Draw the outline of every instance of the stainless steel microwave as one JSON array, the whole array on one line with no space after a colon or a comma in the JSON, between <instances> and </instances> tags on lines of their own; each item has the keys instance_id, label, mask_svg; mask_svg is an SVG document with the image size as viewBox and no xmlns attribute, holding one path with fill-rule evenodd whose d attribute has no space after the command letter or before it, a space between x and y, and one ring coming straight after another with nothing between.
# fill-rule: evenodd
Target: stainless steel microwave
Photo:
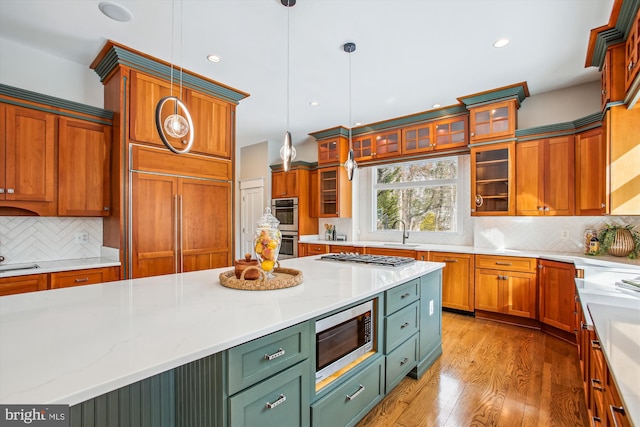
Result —
<instances>
[{"instance_id":1,"label":"stainless steel microwave","mask_svg":"<svg viewBox=\"0 0 640 427\"><path fill-rule=\"evenodd\" d=\"M322 319L316 321L316 384L330 377L349 365L354 363L364 355L374 350L375 334L375 323L374 302L371 300Z\"/></svg>"}]
</instances>

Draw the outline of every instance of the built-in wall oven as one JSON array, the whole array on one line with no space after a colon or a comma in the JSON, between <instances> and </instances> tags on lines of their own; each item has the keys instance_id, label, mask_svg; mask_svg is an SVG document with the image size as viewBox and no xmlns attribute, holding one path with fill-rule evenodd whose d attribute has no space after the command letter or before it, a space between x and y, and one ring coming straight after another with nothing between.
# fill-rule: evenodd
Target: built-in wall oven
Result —
<instances>
[{"instance_id":1,"label":"built-in wall oven","mask_svg":"<svg viewBox=\"0 0 640 427\"><path fill-rule=\"evenodd\" d=\"M278 259L298 258L298 232L282 230L281 233L281 244Z\"/></svg>"},{"instance_id":2,"label":"built-in wall oven","mask_svg":"<svg viewBox=\"0 0 640 427\"><path fill-rule=\"evenodd\" d=\"M298 231L298 197L289 198L272 199L272 215L277 218L280 223L279 226L280 230L294 231Z\"/></svg>"},{"instance_id":3,"label":"built-in wall oven","mask_svg":"<svg viewBox=\"0 0 640 427\"><path fill-rule=\"evenodd\" d=\"M371 300L322 319L316 321L316 387L320 387L322 383L330 382L338 373L342 369L358 362L367 354L375 351L375 322L374 301Z\"/></svg>"}]
</instances>

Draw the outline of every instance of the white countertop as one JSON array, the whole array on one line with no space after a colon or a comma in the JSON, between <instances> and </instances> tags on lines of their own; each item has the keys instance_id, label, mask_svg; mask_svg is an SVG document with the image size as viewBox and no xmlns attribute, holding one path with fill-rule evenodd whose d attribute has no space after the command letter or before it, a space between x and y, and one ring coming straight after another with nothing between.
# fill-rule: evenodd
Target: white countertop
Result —
<instances>
[{"instance_id":1,"label":"white countertop","mask_svg":"<svg viewBox=\"0 0 640 427\"><path fill-rule=\"evenodd\" d=\"M226 288L220 285L218 276L228 268L113 282L95 285L0 297L0 403L60 403L72 405L165 371L323 314L347 304L361 300L412 279L442 268L444 264L418 261L401 268L377 267L317 260L317 256L282 261L283 267L300 269L305 277L303 283L293 288L269 291L243 291Z\"/></svg>"},{"instance_id":2,"label":"white countertop","mask_svg":"<svg viewBox=\"0 0 640 427\"><path fill-rule=\"evenodd\" d=\"M18 270L0 271L0 278L57 272L84 269L107 267L122 265L117 259L106 257L95 257L93 258L88 258L48 261L39 261L28 264L37 264L38 268ZM24 265L28 263L13 264L9 263L2 263L2 267L14 265Z\"/></svg>"},{"instance_id":3,"label":"white countertop","mask_svg":"<svg viewBox=\"0 0 640 427\"><path fill-rule=\"evenodd\" d=\"M561 252L487 248L471 246L433 244L407 243L405 246L400 243L373 241L330 241L312 238L303 239L299 243L322 244L340 246L353 246L411 250L420 251L431 251L476 254L511 256L539 258L564 262L572 262L579 268L592 266L609 267L613 268L618 267L622 264L640 270L640 259L630 259L626 257L617 257L609 255L602 255L594 256L573 252Z\"/></svg>"},{"instance_id":4,"label":"white countertop","mask_svg":"<svg viewBox=\"0 0 640 427\"><path fill-rule=\"evenodd\" d=\"M633 425L640 426L640 310L592 303L589 307L589 311L593 319L600 343L604 354L628 416Z\"/></svg>"}]
</instances>

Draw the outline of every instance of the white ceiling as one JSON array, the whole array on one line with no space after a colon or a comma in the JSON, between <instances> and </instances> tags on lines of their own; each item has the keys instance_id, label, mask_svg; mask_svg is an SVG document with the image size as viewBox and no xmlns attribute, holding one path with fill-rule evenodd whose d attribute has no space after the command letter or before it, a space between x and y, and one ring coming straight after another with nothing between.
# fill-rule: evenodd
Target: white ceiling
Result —
<instances>
[{"instance_id":1,"label":"white ceiling","mask_svg":"<svg viewBox=\"0 0 640 427\"><path fill-rule=\"evenodd\" d=\"M455 98L511 84L526 81L532 95L599 79L597 68L584 68L589 31L608 22L614 0L300 0L290 9L275 0L113 0L132 11L133 19L126 24L106 18L98 9L99 0L0 0L0 37L88 66L108 39L170 62L250 94L237 108L237 145L244 146L268 140L282 141L287 121L287 14L290 21L290 129L295 144L307 138L307 133L340 125L349 126L348 75L349 55L341 49L345 42L354 41L358 48L352 55L352 122L369 123L428 110L436 103L444 106L458 103ZM502 50L491 47L494 40L508 37L512 42ZM208 53L222 56L222 62L214 64L205 60ZM310 107L310 101L320 102L318 107ZM172 15L176 25L172 34Z\"/></svg>"}]
</instances>

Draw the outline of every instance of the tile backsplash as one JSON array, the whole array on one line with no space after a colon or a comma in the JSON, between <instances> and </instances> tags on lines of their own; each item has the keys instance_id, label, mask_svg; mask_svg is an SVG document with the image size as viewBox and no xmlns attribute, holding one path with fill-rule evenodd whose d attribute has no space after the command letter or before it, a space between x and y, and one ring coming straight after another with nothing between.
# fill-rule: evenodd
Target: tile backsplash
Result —
<instances>
[{"instance_id":1,"label":"tile backsplash","mask_svg":"<svg viewBox=\"0 0 640 427\"><path fill-rule=\"evenodd\" d=\"M5 256L5 263L15 263L45 261L51 261L101 256L103 222L102 218L38 217L25 216L9 217L1 216L0 221L0 255ZM88 238L86 243L76 242L76 233L86 233Z\"/></svg>"},{"instance_id":2,"label":"tile backsplash","mask_svg":"<svg viewBox=\"0 0 640 427\"><path fill-rule=\"evenodd\" d=\"M474 217L474 246L478 247L502 249L537 250L560 252L582 252L584 247L584 229L592 228L599 230L608 224L633 225L636 229L640 229L640 216L603 216L585 217L577 216L565 217L559 216L557 217Z\"/></svg>"}]
</instances>

